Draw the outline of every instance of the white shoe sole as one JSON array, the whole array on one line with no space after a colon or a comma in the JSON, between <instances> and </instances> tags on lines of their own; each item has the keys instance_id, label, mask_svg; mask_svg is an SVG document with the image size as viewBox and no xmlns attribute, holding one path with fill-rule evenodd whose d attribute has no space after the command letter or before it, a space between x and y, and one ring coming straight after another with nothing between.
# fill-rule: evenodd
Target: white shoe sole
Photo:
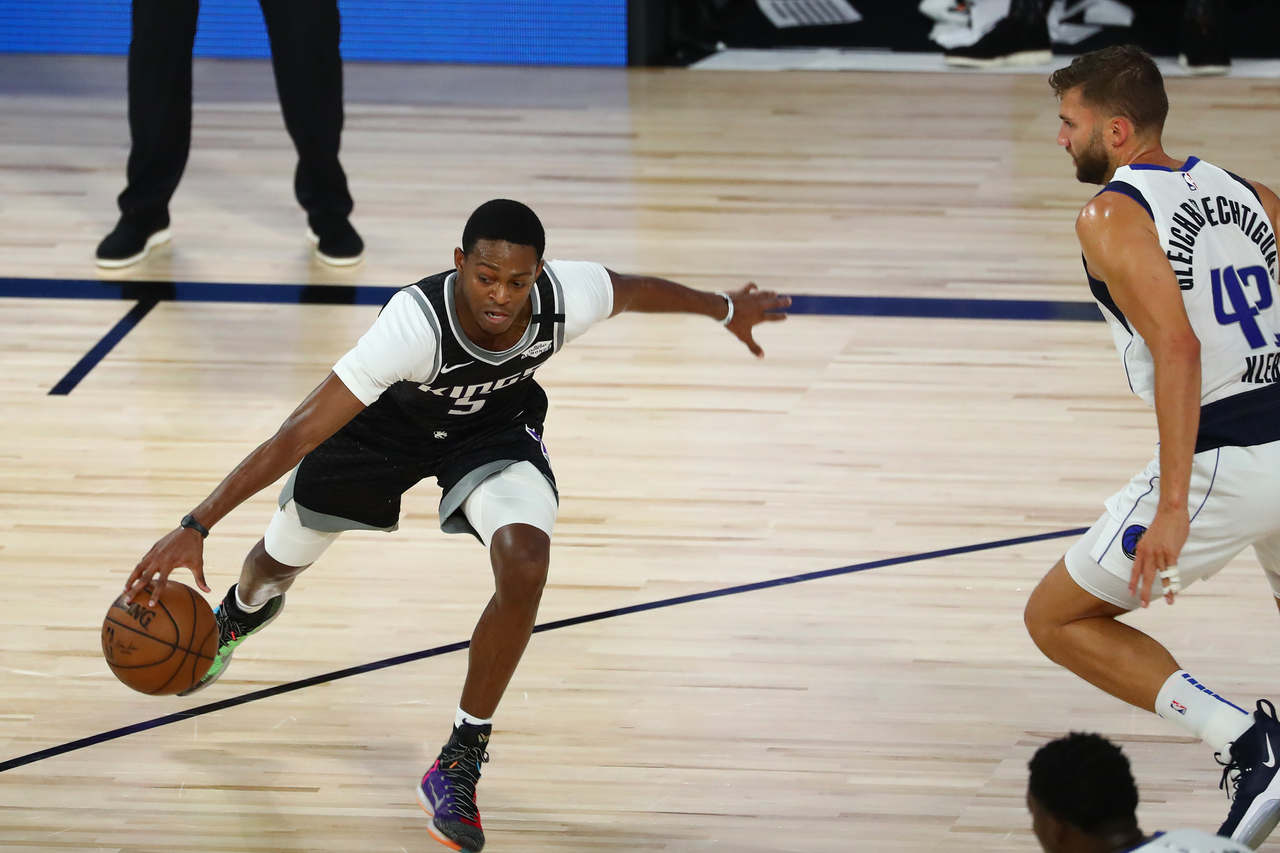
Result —
<instances>
[{"instance_id":1,"label":"white shoe sole","mask_svg":"<svg viewBox=\"0 0 1280 853\"><path fill-rule=\"evenodd\" d=\"M959 67L982 68L993 68L1048 64L1052 59L1052 50L1033 50L1031 51L1022 51L990 59L982 59L959 56L946 56L945 61L947 65Z\"/></svg>"},{"instance_id":2,"label":"white shoe sole","mask_svg":"<svg viewBox=\"0 0 1280 853\"><path fill-rule=\"evenodd\" d=\"M132 256L122 259L110 259L96 258L96 265L101 268L108 269L118 269L133 265L142 261L148 256L153 249L170 241L172 236L170 228L164 228L152 234L147 240L140 252Z\"/></svg>"},{"instance_id":3,"label":"white shoe sole","mask_svg":"<svg viewBox=\"0 0 1280 853\"><path fill-rule=\"evenodd\" d=\"M339 267L353 266L359 263L363 260L363 253L349 258L340 258L326 255L318 249L319 237L308 227L307 234L307 240L314 246L313 251L316 258L327 265Z\"/></svg>"},{"instance_id":4,"label":"white shoe sole","mask_svg":"<svg viewBox=\"0 0 1280 853\"><path fill-rule=\"evenodd\" d=\"M1232 840L1236 841L1252 849L1257 849L1272 832L1280 821L1280 773L1277 773L1265 791L1254 800L1231 836Z\"/></svg>"}]
</instances>

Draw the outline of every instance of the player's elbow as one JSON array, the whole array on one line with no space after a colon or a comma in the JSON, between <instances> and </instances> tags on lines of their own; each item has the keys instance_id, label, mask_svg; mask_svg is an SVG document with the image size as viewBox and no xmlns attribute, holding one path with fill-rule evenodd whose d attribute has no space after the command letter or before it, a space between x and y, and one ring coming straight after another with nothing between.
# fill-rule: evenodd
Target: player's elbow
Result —
<instances>
[{"instance_id":1,"label":"player's elbow","mask_svg":"<svg viewBox=\"0 0 1280 853\"><path fill-rule=\"evenodd\" d=\"M1157 340L1148 343L1154 357L1167 363L1186 364L1199 363L1201 351L1201 345L1199 339L1189 327L1185 329L1170 332L1160 335Z\"/></svg>"}]
</instances>

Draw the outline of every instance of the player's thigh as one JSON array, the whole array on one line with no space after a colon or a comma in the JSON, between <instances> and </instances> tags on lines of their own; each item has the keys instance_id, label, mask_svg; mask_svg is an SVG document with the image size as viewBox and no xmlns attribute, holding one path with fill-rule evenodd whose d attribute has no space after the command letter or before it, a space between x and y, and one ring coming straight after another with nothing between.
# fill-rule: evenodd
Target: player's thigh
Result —
<instances>
[{"instance_id":1,"label":"player's thigh","mask_svg":"<svg viewBox=\"0 0 1280 853\"><path fill-rule=\"evenodd\" d=\"M1222 448L1195 454L1188 496L1189 534L1176 563L1180 587L1183 591L1196 582L1212 576L1258 537L1258 516L1256 504L1256 472L1249 454L1240 452L1242 448ZM1138 544L1154 517L1160 500L1161 484L1158 460L1153 461L1106 501L1105 510L1092 527L1068 550L1064 564L1074 581L1093 595L1127 610L1139 606L1140 599L1128 591Z\"/></svg>"},{"instance_id":2,"label":"player's thigh","mask_svg":"<svg viewBox=\"0 0 1280 853\"><path fill-rule=\"evenodd\" d=\"M528 525L542 531L550 538L557 517L558 503L555 491L542 471L529 461L519 461L485 478L464 499L461 510L480 539L487 546L491 544L495 533L505 526L516 524Z\"/></svg>"}]
</instances>

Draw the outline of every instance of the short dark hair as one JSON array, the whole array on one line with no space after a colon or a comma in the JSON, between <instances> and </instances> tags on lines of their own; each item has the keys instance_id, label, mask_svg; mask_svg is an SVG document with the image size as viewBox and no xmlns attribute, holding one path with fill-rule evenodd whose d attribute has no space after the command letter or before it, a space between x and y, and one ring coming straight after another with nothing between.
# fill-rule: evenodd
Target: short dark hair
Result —
<instances>
[{"instance_id":1,"label":"short dark hair","mask_svg":"<svg viewBox=\"0 0 1280 853\"><path fill-rule=\"evenodd\" d=\"M508 199L493 199L479 206L470 216L464 228L462 240L462 250L469 255L479 240L499 240L519 245L526 245L535 248L538 259L542 258L545 247L545 232L539 219L532 209L520 202Z\"/></svg>"},{"instance_id":2,"label":"short dark hair","mask_svg":"<svg viewBox=\"0 0 1280 853\"><path fill-rule=\"evenodd\" d=\"M1051 742L1040 748L1030 761L1029 791L1038 803L1051 814L1089 834L1098 834L1102 831L1135 826L1138 794L1128 761L1119 748L1101 735L1076 732Z\"/></svg>"},{"instance_id":3,"label":"short dark hair","mask_svg":"<svg viewBox=\"0 0 1280 853\"><path fill-rule=\"evenodd\" d=\"M1078 56L1067 66L1054 71L1049 78L1049 84L1060 99L1066 92L1079 86L1083 98L1088 104L1129 119L1139 132L1162 131L1169 107L1161 73L1150 55L1136 45L1123 45L1104 48Z\"/></svg>"}]
</instances>

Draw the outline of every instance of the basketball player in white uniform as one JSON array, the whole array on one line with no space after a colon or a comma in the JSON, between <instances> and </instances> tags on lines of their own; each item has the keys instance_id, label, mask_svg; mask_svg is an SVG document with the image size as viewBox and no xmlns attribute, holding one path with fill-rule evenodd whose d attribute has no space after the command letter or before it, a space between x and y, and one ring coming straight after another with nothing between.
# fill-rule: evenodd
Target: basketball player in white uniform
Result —
<instances>
[{"instance_id":1,"label":"basketball player in white uniform","mask_svg":"<svg viewBox=\"0 0 1280 853\"><path fill-rule=\"evenodd\" d=\"M1148 55L1132 46L1108 48L1079 57L1049 79L1060 100L1059 143L1072 155L1080 181L1104 185L1077 218L1076 227L1091 288L1109 322L1132 390L1155 408L1159 438L1157 459L1108 500L1102 516L1040 583L1027 602L1025 621L1033 640L1051 659L1119 698L1171 720L1205 741L1225 764L1222 783L1235 800L1220 833L1255 848L1270 832L1280 814L1280 782L1275 755L1280 749L1280 728L1270 701L1259 700L1252 716L1181 669L1171 654L1154 639L1114 618L1149 603L1152 593L1169 601L1192 584L1215 573L1247 546L1253 546L1277 597L1280 593L1280 296L1277 291L1276 226L1280 203L1273 191L1196 158L1174 159L1160 145L1168 104L1160 74Z\"/></svg>"},{"instance_id":2,"label":"basketball player in white uniform","mask_svg":"<svg viewBox=\"0 0 1280 853\"><path fill-rule=\"evenodd\" d=\"M215 490L147 553L125 584L135 592L152 583L154 600L175 567L189 567L203 591L202 542L209 529L242 502L291 470L278 510L216 611L220 640L216 660L195 691L222 675L236 646L280 614L288 586L346 529L395 530L402 493L429 475L441 486L440 523L444 531L473 534L489 551L496 588L472 635L467 674L450 738L417 787L418 800L431 817L430 834L449 848L477 853L485 843L474 791L487 753L493 714L531 635L549 564L550 537L558 508L555 482L542 432L548 400L533 376L538 367L591 325L623 311L699 313L719 321L757 356L764 354L753 338L754 325L783 318L791 299L748 285L730 294L696 291L662 279L617 274L596 263L543 260L545 233L532 209L503 198L483 204L469 217L453 268L402 289L390 299L369 331L271 437L242 461Z\"/></svg>"},{"instance_id":3,"label":"basketball player in white uniform","mask_svg":"<svg viewBox=\"0 0 1280 853\"><path fill-rule=\"evenodd\" d=\"M1139 796L1127 759L1117 746L1097 734L1073 733L1042 746L1029 762L1027 805L1032 817L1032 829L1045 853L1219 853L1247 853L1251 848L1232 840L1193 829L1180 829L1146 836L1139 827L1136 815Z\"/></svg>"}]
</instances>

